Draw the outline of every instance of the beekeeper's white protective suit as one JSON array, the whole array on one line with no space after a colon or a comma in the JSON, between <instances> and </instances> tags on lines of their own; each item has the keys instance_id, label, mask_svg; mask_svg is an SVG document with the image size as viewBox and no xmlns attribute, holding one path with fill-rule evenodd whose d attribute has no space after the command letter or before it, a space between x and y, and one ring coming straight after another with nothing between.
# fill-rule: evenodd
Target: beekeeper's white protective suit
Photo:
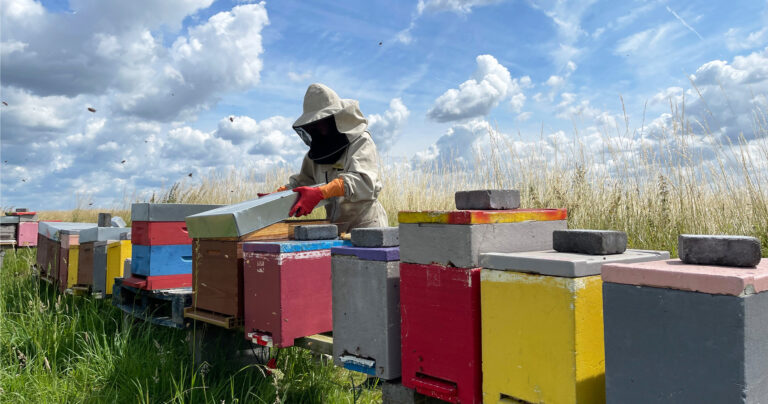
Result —
<instances>
[{"instance_id":1,"label":"beekeeper's white protective suit","mask_svg":"<svg viewBox=\"0 0 768 404\"><path fill-rule=\"evenodd\" d=\"M304 158L300 172L290 177L286 190L304 186L332 183L334 179L341 178L336 184L343 182L343 196L331 196L326 206L327 218L338 226L340 232L347 232L353 228L370 227L382 227L388 225L387 214L377 199L382 187L379 178L379 161L375 144L367 130L368 123L355 100L341 99L333 90L322 84L311 84L306 92L303 104L303 113L292 126L311 149ZM332 135L317 136L317 130L310 129L321 120L325 122L335 122L335 141L327 141ZM342 194L340 185L337 194Z\"/></svg>"}]
</instances>

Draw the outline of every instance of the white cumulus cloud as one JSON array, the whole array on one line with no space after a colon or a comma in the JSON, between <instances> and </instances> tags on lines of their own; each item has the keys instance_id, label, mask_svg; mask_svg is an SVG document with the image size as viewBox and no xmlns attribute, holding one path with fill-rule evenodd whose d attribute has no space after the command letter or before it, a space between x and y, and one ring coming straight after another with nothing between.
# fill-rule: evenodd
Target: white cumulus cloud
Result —
<instances>
[{"instance_id":1,"label":"white cumulus cloud","mask_svg":"<svg viewBox=\"0 0 768 404\"><path fill-rule=\"evenodd\" d=\"M278 117L257 121L249 117L224 118L216 130L200 130L183 122L196 119L196 113L213 107L223 95L252 89L260 83L263 49L260 33L269 22L264 2L243 4L198 20L197 12L211 5L212 0L129 1L70 0L68 11L51 12L33 0L8 0L0 2L2 49L1 67L3 100L1 125L3 165L0 183L3 207L8 201L45 203L45 209L70 207L75 192L91 192L95 202L104 207L120 201L122 191L157 189L207 171L256 166L266 169L281 164L297 164L306 148L290 130L290 119ZM182 21L190 19L182 31Z\"/></svg>"},{"instance_id":2,"label":"white cumulus cloud","mask_svg":"<svg viewBox=\"0 0 768 404\"><path fill-rule=\"evenodd\" d=\"M452 168L462 168L471 167L474 162L474 153L478 143L481 139L489 134L492 129L489 123L482 119L472 119L470 121L454 125L432 145L426 150L415 154L412 160L413 167L422 167L435 165L439 167Z\"/></svg>"},{"instance_id":3,"label":"white cumulus cloud","mask_svg":"<svg viewBox=\"0 0 768 404\"><path fill-rule=\"evenodd\" d=\"M515 110L519 111L525 100L522 88L530 86L530 78L526 76L519 79L513 79L507 69L503 66L491 55L480 55L476 58L477 69L470 79L459 85L458 89L450 89L437 98L434 104L427 114L430 119L439 122L449 122L478 117L486 115L503 100L509 97L513 98L512 105Z\"/></svg>"},{"instance_id":4,"label":"white cumulus cloud","mask_svg":"<svg viewBox=\"0 0 768 404\"><path fill-rule=\"evenodd\" d=\"M389 109L382 114L372 114L368 116L369 126L369 131L377 146L378 152L383 153L389 151L399 138L401 131L409 116L410 112L400 98L395 98L390 101Z\"/></svg>"}]
</instances>

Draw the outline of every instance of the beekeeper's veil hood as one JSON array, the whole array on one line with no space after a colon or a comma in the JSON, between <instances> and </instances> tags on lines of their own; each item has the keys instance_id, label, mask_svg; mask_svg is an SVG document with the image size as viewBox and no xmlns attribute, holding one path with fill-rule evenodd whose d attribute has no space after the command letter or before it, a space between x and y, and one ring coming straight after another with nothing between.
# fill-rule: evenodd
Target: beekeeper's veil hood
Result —
<instances>
[{"instance_id":1,"label":"beekeeper's veil hood","mask_svg":"<svg viewBox=\"0 0 768 404\"><path fill-rule=\"evenodd\" d=\"M349 144L364 133L367 129L367 121L360 110L357 100L341 99L332 89L322 84L316 83L310 85L305 95L303 103L303 114L294 122L293 127L305 143L310 146L309 158L320 164L333 164L339 159Z\"/></svg>"}]
</instances>

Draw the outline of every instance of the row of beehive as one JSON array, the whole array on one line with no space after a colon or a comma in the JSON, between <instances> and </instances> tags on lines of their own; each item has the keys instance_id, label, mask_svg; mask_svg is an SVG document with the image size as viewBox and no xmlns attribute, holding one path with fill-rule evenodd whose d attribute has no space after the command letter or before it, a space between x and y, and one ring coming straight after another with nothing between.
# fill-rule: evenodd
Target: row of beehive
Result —
<instances>
[{"instance_id":1,"label":"row of beehive","mask_svg":"<svg viewBox=\"0 0 768 404\"><path fill-rule=\"evenodd\" d=\"M340 241L289 241L197 240L195 276L212 280L226 267L230 276L218 279L220 287L196 280L198 308L243 321L247 338L261 345L280 347L292 346L296 338L334 330L334 361L344 367L388 379L402 376L402 385L423 394L453 402L604 402L606 398L606 353L603 326L602 264L656 261L661 269L676 265L667 252L630 250L619 254L593 256L552 251L552 233L566 228L565 210L519 210L503 211L403 212L399 216L401 237L399 272L392 247L358 249ZM606 295L616 302L606 302L606 312L619 319L612 331L633 329L633 335L618 339L607 334L614 378L609 377L608 396L611 402L631 402L656 399L673 400L710 396L711 386L726 391L711 380L701 381L680 370L664 371L669 350L656 350L657 365L650 372L637 365L638 359L651 354L639 341L670 345L674 337L691 337L687 334L671 336L652 324L675 307L663 307L651 317L622 318L633 306L631 294L611 294L612 286L606 285ZM730 385L742 387L722 393L722 397L759 397L766 384L754 382L768 373L761 367ZM661 283L648 289L662 294L660 299L682 287ZM613 276L610 281L616 284L646 285L641 281ZM723 331L729 337L744 331L743 327ZM226 302L225 306L201 306L200 302ZM713 364L725 359L716 355L705 358ZM744 365L744 358L731 361L732 366ZM675 268L685 275L692 267ZM331 254L334 262L331 287ZM764 352L755 363L768 358Z\"/></svg>"},{"instance_id":2,"label":"row of beehive","mask_svg":"<svg viewBox=\"0 0 768 404\"><path fill-rule=\"evenodd\" d=\"M400 289L401 333L390 338L400 337L401 358L361 354L346 367L386 377L379 365L387 363L393 368L402 360L402 385L421 393L450 402L598 403L607 401L617 403L652 402L760 402L768 397L768 314L765 310L768 297L768 264L745 268L685 265L679 260L669 260L668 252L631 250L598 255L551 251L553 230L565 227L565 212L519 210L515 212L401 212ZM378 332L366 334L362 329L375 313L367 307L387 295L371 289L352 304L334 308L334 331L346 330L339 338L355 335L357 340L333 347L337 361L383 335L381 322ZM338 326L349 311L357 311L357 319L345 329ZM595 236L589 232L556 232L565 237ZM759 257L759 242L753 239L749 255ZM378 349L398 347L397 341L385 341ZM346 266L334 258L334 276Z\"/></svg>"},{"instance_id":3,"label":"row of beehive","mask_svg":"<svg viewBox=\"0 0 768 404\"><path fill-rule=\"evenodd\" d=\"M418 392L453 402L520 400L527 402L605 402L605 368L601 268L603 262L635 262L669 258L665 253L632 251L612 256L586 256L545 251L518 253L552 248L552 231L565 228L564 210L518 210L506 211L404 212L400 214L402 247L355 248L342 241L293 241L195 240L196 310L244 321L247 338L261 344L280 347L293 345L294 339L334 329L334 359L337 364L389 380L402 375L402 384ZM701 364L728 362L729 368L743 364L748 360L715 354L731 337L747 330L752 341L766 341L766 334L753 328L764 316L757 307L766 294L727 297L729 308L719 310L724 315L737 315L739 302L754 301L741 327L728 323L714 342L703 337L711 355L686 357L676 337L691 338L691 326L701 335L692 307L676 313L674 304L685 305L711 295L673 290L682 288L657 282L653 287L626 287L618 284L644 284L630 277L613 276L605 287L607 359L609 364L608 397L612 403L660 399L672 402L711 395L706 386L718 386L717 376L697 383L685 361ZM745 397L761 397L768 387L755 381L766 374L764 367L750 365L748 374L732 374L732 386L739 386ZM746 350L758 365L767 354L743 342L727 348ZM654 321L668 321L667 328L677 327L677 334L659 330ZM173 234L186 233L180 220L175 221ZM656 307L646 314L634 299ZM721 398L733 397L733 391L720 387ZM176 236L161 233L155 239L161 243ZM706 312L721 301L702 306L698 312ZM655 366L638 360L654 356ZM668 308L663 300L679 299ZM763 275L768 268L761 267L756 272ZM685 272L691 268L672 268Z\"/></svg>"},{"instance_id":4,"label":"row of beehive","mask_svg":"<svg viewBox=\"0 0 768 404\"><path fill-rule=\"evenodd\" d=\"M60 291L77 290L105 295L111 294L114 279L123 276L124 261L131 256L130 228L98 227L93 223L51 222L40 222L38 226L37 243L37 267L42 278L58 285Z\"/></svg>"}]
</instances>

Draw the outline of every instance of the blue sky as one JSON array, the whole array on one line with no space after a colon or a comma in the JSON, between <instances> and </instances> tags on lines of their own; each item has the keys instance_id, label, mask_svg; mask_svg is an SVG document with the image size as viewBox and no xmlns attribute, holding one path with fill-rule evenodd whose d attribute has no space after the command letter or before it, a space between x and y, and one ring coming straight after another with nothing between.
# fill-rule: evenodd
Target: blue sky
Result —
<instances>
[{"instance_id":1,"label":"blue sky","mask_svg":"<svg viewBox=\"0 0 768 404\"><path fill-rule=\"evenodd\" d=\"M752 135L754 110L768 111L768 4L764 1L541 1L443 0L354 2L348 1L282 1L262 2L182 0L124 2L96 0L49 1L9 0L2 2L1 99L9 105L0 105L0 206L26 206L37 209L73 208L76 194L85 195L101 207L122 201L125 194L144 195L194 174L192 180L208 172L244 167L265 173L279 164L297 168L305 148L289 127L301 111L302 97L308 84L322 81L344 97L359 100L381 154L417 165L451 158L471 160L471 149L482 146L489 127L508 137L535 143L541 136L567 138L577 129L600 149L600 135L623 125L621 95L632 128L643 128L641 145L654 142L653 130L669 124L670 102L677 105L684 98L690 119L708 123L713 133L725 139Z\"/></svg>"}]
</instances>

